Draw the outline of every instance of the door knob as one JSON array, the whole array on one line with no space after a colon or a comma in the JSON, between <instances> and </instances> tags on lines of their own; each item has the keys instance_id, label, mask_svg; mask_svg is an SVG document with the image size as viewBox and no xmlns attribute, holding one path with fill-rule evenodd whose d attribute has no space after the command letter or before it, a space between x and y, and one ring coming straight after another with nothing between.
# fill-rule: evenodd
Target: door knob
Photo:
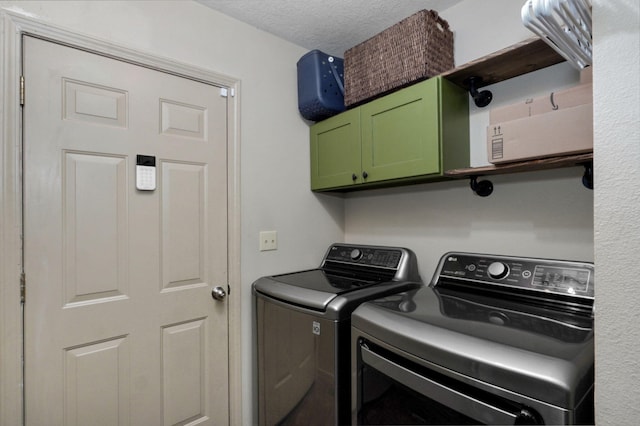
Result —
<instances>
[{"instance_id":1,"label":"door knob","mask_svg":"<svg viewBox=\"0 0 640 426\"><path fill-rule=\"evenodd\" d=\"M219 286L213 288L211 294L213 299L220 301L224 300L227 294L223 288Z\"/></svg>"}]
</instances>

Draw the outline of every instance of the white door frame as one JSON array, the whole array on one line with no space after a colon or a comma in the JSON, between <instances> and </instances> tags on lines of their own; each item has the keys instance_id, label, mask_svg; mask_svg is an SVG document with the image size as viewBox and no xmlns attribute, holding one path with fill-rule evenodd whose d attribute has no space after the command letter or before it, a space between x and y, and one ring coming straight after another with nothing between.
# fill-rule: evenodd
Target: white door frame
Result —
<instances>
[{"instance_id":1,"label":"white door frame","mask_svg":"<svg viewBox=\"0 0 640 426\"><path fill-rule=\"evenodd\" d=\"M22 34L29 34L103 55L201 82L231 88L228 106L229 130L227 151L228 205L228 281L231 291L228 298L229 332L229 414L230 424L242 424L241 347L240 224L240 161L239 80L213 72L142 52L60 28L12 11L0 9L0 231L0 424L23 424L22 365L22 319L20 280L23 266L22 245L22 110L20 104L20 78L22 71Z\"/></svg>"}]
</instances>

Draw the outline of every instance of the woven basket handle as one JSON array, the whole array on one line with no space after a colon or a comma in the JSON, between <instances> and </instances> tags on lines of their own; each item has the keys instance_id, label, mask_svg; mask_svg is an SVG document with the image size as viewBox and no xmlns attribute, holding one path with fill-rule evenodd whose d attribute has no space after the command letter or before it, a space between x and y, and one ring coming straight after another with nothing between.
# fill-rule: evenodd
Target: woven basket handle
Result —
<instances>
[{"instance_id":1,"label":"woven basket handle","mask_svg":"<svg viewBox=\"0 0 640 426\"><path fill-rule=\"evenodd\" d=\"M437 21L437 22L443 29L445 31L449 29L449 25L447 21L441 18L436 11L430 9L429 13L433 19Z\"/></svg>"}]
</instances>

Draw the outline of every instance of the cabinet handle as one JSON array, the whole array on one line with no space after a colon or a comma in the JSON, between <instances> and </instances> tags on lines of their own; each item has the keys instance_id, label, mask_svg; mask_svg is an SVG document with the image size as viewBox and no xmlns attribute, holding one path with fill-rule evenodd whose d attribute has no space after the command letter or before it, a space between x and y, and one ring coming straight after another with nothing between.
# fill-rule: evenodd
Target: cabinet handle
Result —
<instances>
[{"instance_id":1,"label":"cabinet handle","mask_svg":"<svg viewBox=\"0 0 640 426\"><path fill-rule=\"evenodd\" d=\"M365 171L363 171L363 177L365 180L368 176L368 173Z\"/></svg>"},{"instance_id":2,"label":"cabinet handle","mask_svg":"<svg viewBox=\"0 0 640 426\"><path fill-rule=\"evenodd\" d=\"M357 176L354 172L354 174L352 174L352 180L355 181L357 180Z\"/></svg>"}]
</instances>

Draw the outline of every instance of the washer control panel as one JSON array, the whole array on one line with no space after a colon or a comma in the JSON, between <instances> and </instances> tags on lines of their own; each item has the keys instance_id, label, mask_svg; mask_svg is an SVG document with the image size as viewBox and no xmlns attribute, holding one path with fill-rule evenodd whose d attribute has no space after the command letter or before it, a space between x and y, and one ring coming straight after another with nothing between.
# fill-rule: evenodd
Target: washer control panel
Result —
<instances>
[{"instance_id":1,"label":"washer control panel","mask_svg":"<svg viewBox=\"0 0 640 426\"><path fill-rule=\"evenodd\" d=\"M398 248L375 247L371 246L339 245L332 245L325 257L325 261L330 261L376 267L381 267L395 269L399 267L403 254L403 250Z\"/></svg>"},{"instance_id":2,"label":"washer control panel","mask_svg":"<svg viewBox=\"0 0 640 426\"><path fill-rule=\"evenodd\" d=\"M593 265L589 263L542 259L460 253L447 253L441 260L432 285L436 285L440 277L481 282L485 284L491 284L515 287L569 295L593 297L594 293L593 283L594 277Z\"/></svg>"}]
</instances>

